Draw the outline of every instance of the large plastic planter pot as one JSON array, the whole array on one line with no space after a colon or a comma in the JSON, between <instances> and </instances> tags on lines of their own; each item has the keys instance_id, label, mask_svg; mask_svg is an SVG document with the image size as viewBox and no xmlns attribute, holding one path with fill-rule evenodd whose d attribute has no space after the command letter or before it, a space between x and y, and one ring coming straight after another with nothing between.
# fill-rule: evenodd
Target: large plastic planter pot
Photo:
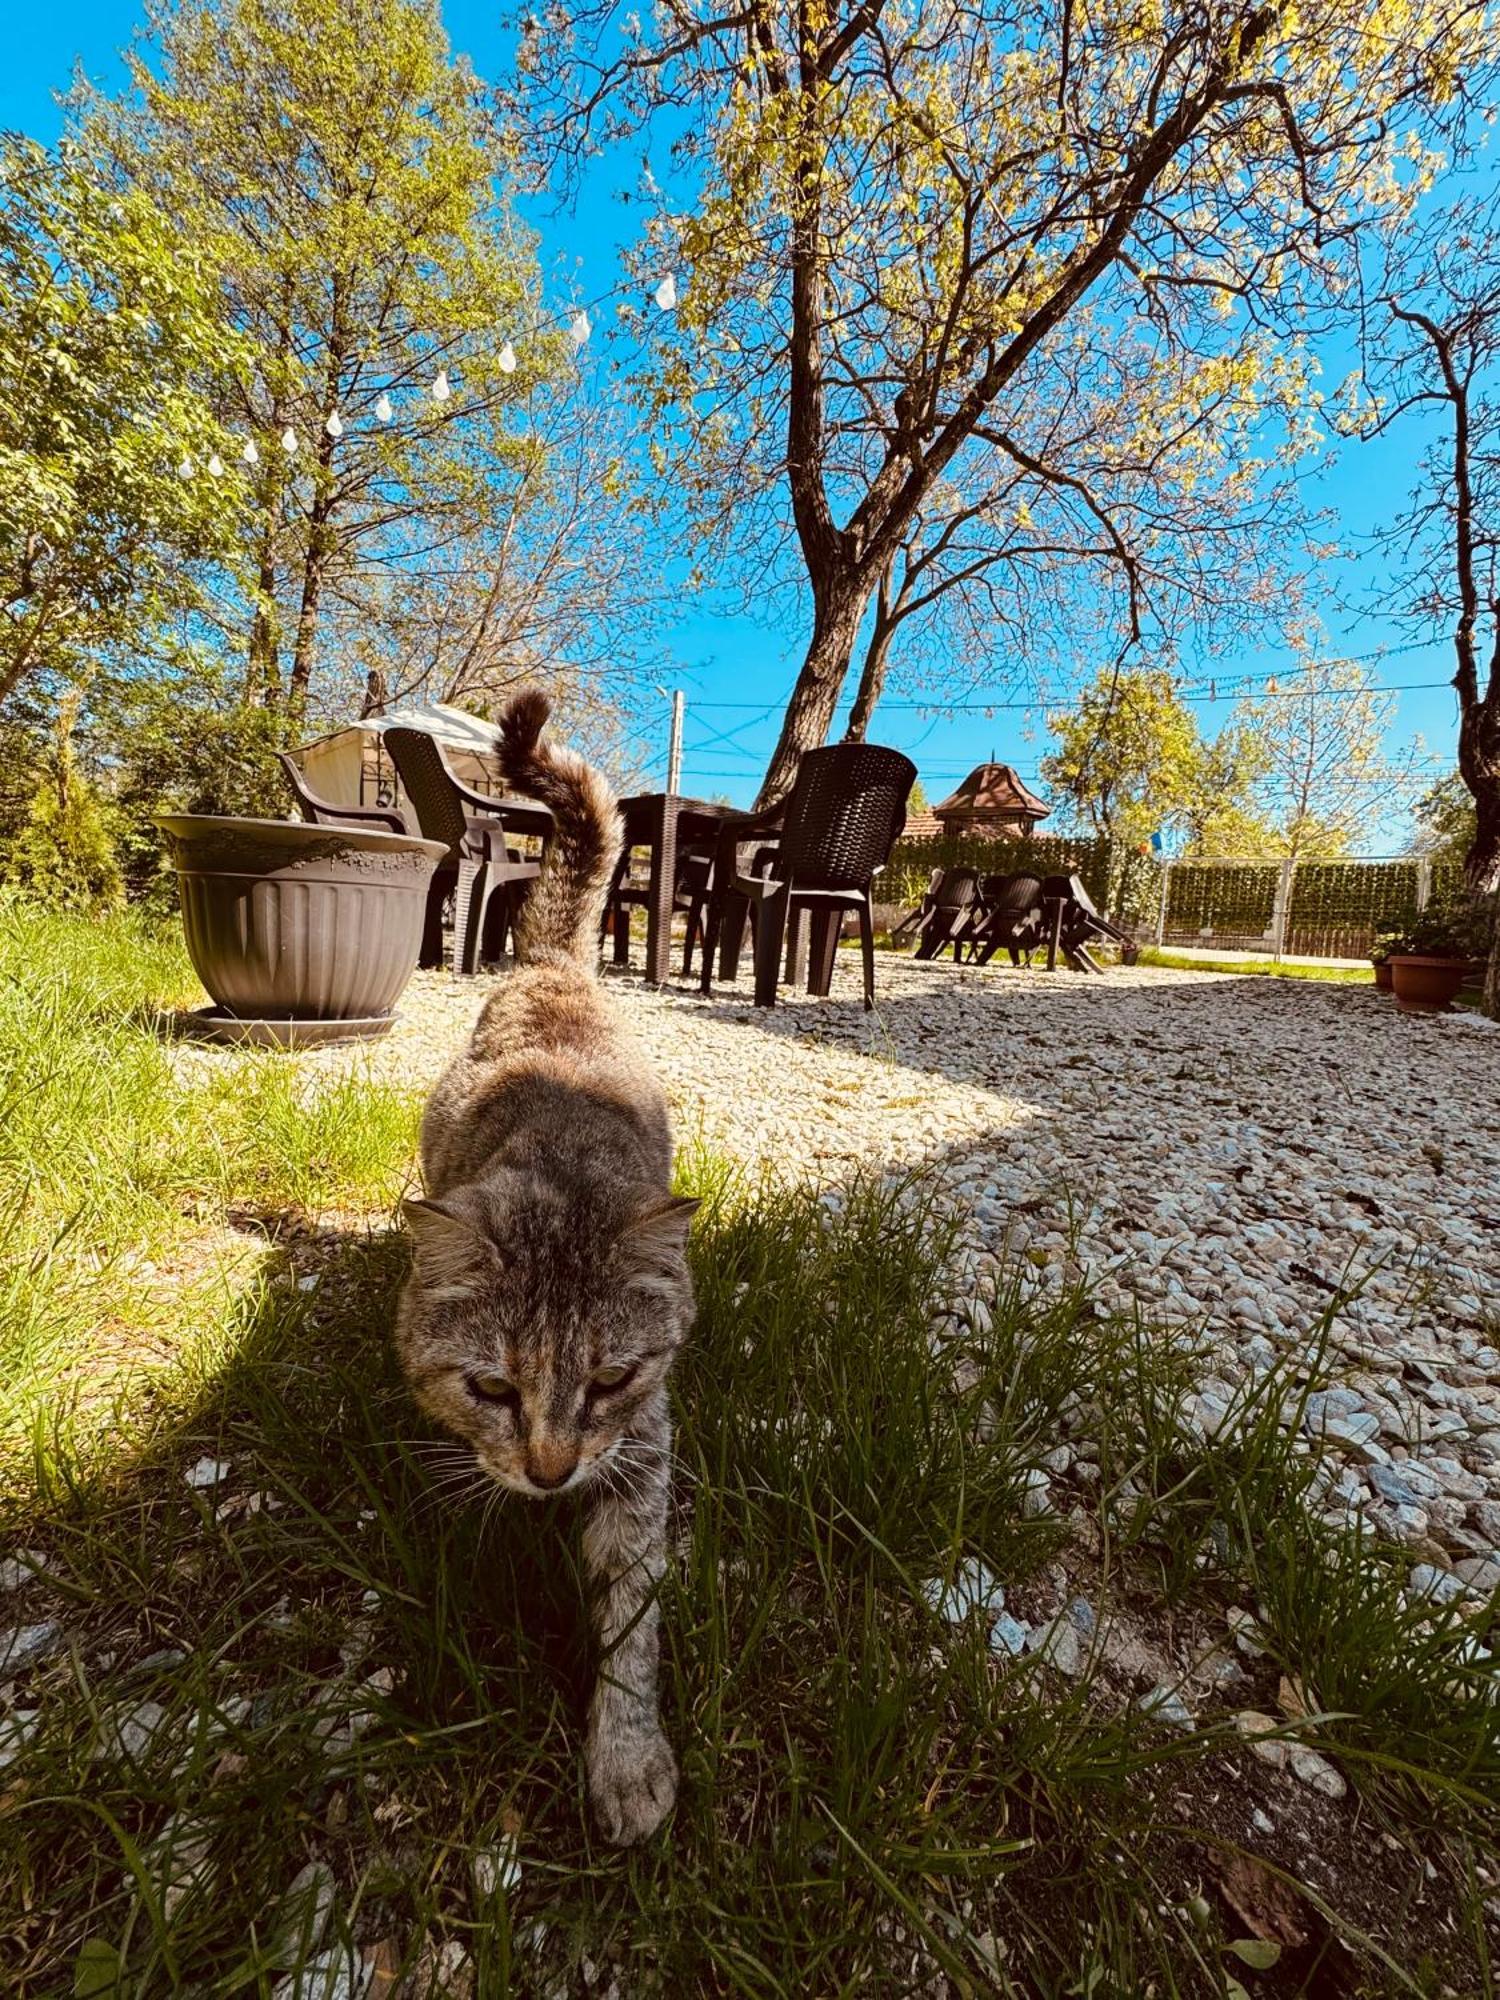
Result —
<instances>
[{"instance_id":1,"label":"large plastic planter pot","mask_svg":"<svg viewBox=\"0 0 1500 2000\"><path fill-rule=\"evenodd\" d=\"M1463 985L1469 970L1468 959L1425 955L1394 955L1390 961L1397 1007L1406 1012L1429 1013L1450 1011L1454 999Z\"/></svg>"},{"instance_id":2,"label":"large plastic planter pot","mask_svg":"<svg viewBox=\"0 0 1500 2000\"><path fill-rule=\"evenodd\" d=\"M198 975L223 1012L239 1021L376 1021L388 1019L417 962L430 879L448 850L440 843L382 831L246 818L177 815L158 818L177 878L187 947Z\"/></svg>"}]
</instances>

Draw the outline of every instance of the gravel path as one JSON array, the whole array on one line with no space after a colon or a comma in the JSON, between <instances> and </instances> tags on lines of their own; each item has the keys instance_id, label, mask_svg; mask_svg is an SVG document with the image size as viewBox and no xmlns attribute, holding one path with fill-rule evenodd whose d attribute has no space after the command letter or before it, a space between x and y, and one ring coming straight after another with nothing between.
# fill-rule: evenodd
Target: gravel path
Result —
<instances>
[{"instance_id":1,"label":"gravel path","mask_svg":"<svg viewBox=\"0 0 1500 2000\"><path fill-rule=\"evenodd\" d=\"M1107 1300L1138 1299L1155 1318L1211 1324L1216 1350L1196 1411L1210 1429L1239 1381L1308 1339L1337 1289L1358 1283L1358 1297L1337 1306L1332 1337L1348 1376L1309 1411L1345 1460L1325 1504L1367 1508L1380 1526L1481 1589L1500 1579L1500 1028L1471 1017L1408 1018L1370 988L1151 969L1115 970L1103 979L881 959L879 1011L863 1014L853 967L842 959L831 999L788 998L772 1013L751 1009L744 986L704 1002L683 986L655 992L633 977L616 984L622 1006L668 1084L683 1141L697 1136L739 1158L833 1185L870 1162L930 1166L961 1218L971 1262L982 1272L1009 1256L1042 1288L1088 1271ZM421 974L406 996L404 1020L386 1043L301 1056L310 1076L349 1069L425 1088L465 1032L488 986Z\"/></svg>"}]
</instances>

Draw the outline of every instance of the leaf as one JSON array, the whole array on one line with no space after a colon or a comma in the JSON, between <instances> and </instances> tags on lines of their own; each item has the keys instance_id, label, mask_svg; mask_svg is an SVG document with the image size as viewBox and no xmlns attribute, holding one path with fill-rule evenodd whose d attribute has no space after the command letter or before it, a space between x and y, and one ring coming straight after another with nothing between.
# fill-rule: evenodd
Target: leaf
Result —
<instances>
[{"instance_id":1,"label":"leaf","mask_svg":"<svg viewBox=\"0 0 1500 2000\"><path fill-rule=\"evenodd\" d=\"M1253 1969L1262 1971L1274 1968L1281 1956L1282 1948L1280 1944L1264 1939L1238 1939L1230 1942L1226 1949Z\"/></svg>"},{"instance_id":2,"label":"leaf","mask_svg":"<svg viewBox=\"0 0 1500 2000\"><path fill-rule=\"evenodd\" d=\"M1276 1947L1297 1948L1308 1942L1303 1911L1297 1892L1262 1862L1250 1855L1235 1854L1226 1858L1220 1867L1220 1885L1226 1901L1254 1938Z\"/></svg>"},{"instance_id":3,"label":"leaf","mask_svg":"<svg viewBox=\"0 0 1500 2000\"><path fill-rule=\"evenodd\" d=\"M1250 2000L1250 1996L1244 1986L1234 1978L1229 1978L1226 1983L1225 1992L1225 2000Z\"/></svg>"},{"instance_id":4,"label":"leaf","mask_svg":"<svg viewBox=\"0 0 1500 2000\"><path fill-rule=\"evenodd\" d=\"M102 1996L117 1994L120 1986L123 1964L117 1947L101 1937L84 1941L74 1965L72 1992L75 2000L101 2000Z\"/></svg>"}]
</instances>

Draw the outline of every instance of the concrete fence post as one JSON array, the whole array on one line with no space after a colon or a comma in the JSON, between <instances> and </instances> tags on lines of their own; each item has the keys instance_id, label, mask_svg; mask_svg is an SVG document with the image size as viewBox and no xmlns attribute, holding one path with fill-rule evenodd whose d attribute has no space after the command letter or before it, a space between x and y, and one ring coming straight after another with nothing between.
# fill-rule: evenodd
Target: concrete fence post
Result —
<instances>
[{"instance_id":1,"label":"concrete fence post","mask_svg":"<svg viewBox=\"0 0 1500 2000\"><path fill-rule=\"evenodd\" d=\"M1272 926L1273 958L1278 961L1282 958L1285 948L1293 878L1296 864L1291 858L1282 861L1273 905Z\"/></svg>"},{"instance_id":2,"label":"concrete fence post","mask_svg":"<svg viewBox=\"0 0 1500 2000\"><path fill-rule=\"evenodd\" d=\"M1425 910L1430 900L1432 884L1432 866L1431 857L1419 857L1416 864L1416 908L1418 912Z\"/></svg>"},{"instance_id":3,"label":"concrete fence post","mask_svg":"<svg viewBox=\"0 0 1500 2000\"><path fill-rule=\"evenodd\" d=\"M1161 862L1159 898L1155 934L1155 943L1159 949L1164 942L1169 900L1169 881L1172 864L1170 858Z\"/></svg>"}]
</instances>

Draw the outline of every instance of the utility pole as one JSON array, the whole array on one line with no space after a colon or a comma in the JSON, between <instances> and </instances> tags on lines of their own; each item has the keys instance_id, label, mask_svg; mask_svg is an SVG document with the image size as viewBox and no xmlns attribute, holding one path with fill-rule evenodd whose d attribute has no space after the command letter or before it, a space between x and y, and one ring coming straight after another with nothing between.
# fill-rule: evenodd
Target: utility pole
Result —
<instances>
[{"instance_id":1,"label":"utility pole","mask_svg":"<svg viewBox=\"0 0 1500 2000\"><path fill-rule=\"evenodd\" d=\"M672 711L668 758L667 793L676 796L680 790L683 721L685 704L683 692L679 689L672 692Z\"/></svg>"}]
</instances>

